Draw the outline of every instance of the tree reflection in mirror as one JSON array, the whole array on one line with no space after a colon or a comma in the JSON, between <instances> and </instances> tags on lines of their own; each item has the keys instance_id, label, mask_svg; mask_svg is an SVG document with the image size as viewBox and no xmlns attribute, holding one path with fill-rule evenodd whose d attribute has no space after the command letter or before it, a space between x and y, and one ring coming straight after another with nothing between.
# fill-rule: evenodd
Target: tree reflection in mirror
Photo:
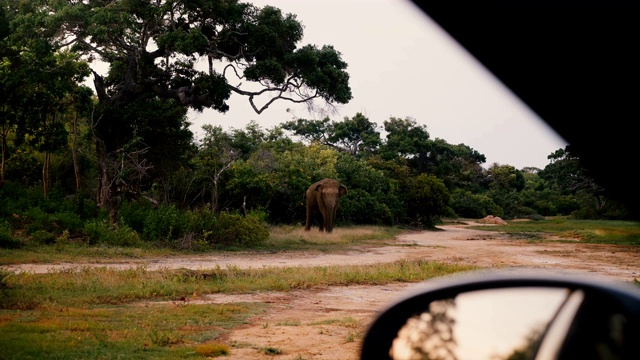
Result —
<instances>
[{"instance_id":1,"label":"tree reflection in mirror","mask_svg":"<svg viewBox=\"0 0 640 360\"><path fill-rule=\"evenodd\" d=\"M460 294L453 298L430 302L428 311L412 316L399 331L390 350L390 357L397 360L422 359L445 360L465 360L469 359L488 360L504 360L531 359L540 339L550 322L569 297L570 291L563 288L512 288L475 291Z\"/></svg>"}]
</instances>

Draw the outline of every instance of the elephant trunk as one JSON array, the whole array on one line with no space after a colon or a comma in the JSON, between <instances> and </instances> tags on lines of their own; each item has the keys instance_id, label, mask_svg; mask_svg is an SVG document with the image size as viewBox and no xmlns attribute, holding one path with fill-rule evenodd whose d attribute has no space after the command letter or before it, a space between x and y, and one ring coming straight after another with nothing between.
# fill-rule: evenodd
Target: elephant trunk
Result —
<instances>
[{"instance_id":1,"label":"elephant trunk","mask_svg":"<svg viewBox=\"0 0 640 360\"><path fill-rule=\"evenodd\" d=\"M333 205L327 205L326 210L326 217L324 220L324 226L325 230L327 233L331 233L333 229L335 218L335 206Z\"/></svg>"}]
</instances>

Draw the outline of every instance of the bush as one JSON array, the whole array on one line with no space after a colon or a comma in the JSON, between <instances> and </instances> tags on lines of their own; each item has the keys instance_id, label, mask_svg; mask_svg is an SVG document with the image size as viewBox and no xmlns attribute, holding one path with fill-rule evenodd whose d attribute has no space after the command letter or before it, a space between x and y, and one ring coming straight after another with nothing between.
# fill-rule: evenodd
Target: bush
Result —
<instances>
[{"instance_id":1,"label":"bush","mask_svg":"<svg viewBox=\"0 0 640 360\"><path fill-rule=\"evenodd\" d=\"M540 200L534 202L531 207L535 212L544 216L552 216L557 215L557 210L553 203L550 202L546 200Z\"/></svg>"},{"instance_id":2,"label":"bush","mask_svg":"<svg viewBox=\"0 0 640 360\"><path fill-rule=\"evenodd\" d=\"M23 245L20 241L12 236L10 227L7 222L0 222L0 248L9 249L13 249L19 248Z\"/></svg>"},{"instance_id":3,"label":"bush","mask_svg":"<svg viewBox=\"0 0 640 360\"><path fill-rule=\"evenodd\" d=\"M561 196L557 201L556 207L557 209L557 215L568 215L575 211L580 210L580 205L574 196Z\"/></svg>"},{"instance_id":4,"label":"bush","mask_svg":"<svg viewBox=\"0 0 640 360\"><path fill-rule=\"evenodd\" d=\"M431 227L438 223L442 217L450 215L450 209L449 204L451 200L451 195L441 180L433 175L421 174L412 181L414 181L410 189L410 199L407 203L407 213L414 221L418 226Z\"/></svg>"},{"instance_id":5,"label":"bush","mask_svg":"<svg viewBox=\"0 0 640 360\"><path fill-rule=\"evenodd\" d=\"M207 207L196 209L187 213L188 219L188 233L199 234L203 234L214 230L216 225L216 216L214 212Z\"/></svg>"},{"instance_id":6,"label":"bush","mask_svg":"<svg viewBox=\"0 0 640 360\"><path fill-rule=\"evenodd\" d=\"M388 225L392 224L392 215L390 210L385 203L378 201L378 199L361 189L357 189L350 190L349 195L340 199L340 203L338 208L336 217L344 222L355 224L365 224Z\"/></svg>"},{"instance_id":7,"label":"bush","mask_svg":"<svg viewBox=\"0 0 640 360\"><path fill-rule=\"evenodd\" d=\"M117 246L137 246L141 244L140 235L125 224L118 226L110 226L106 220L98 221L100 220L94 220L86 223L84 227L84 233L87 235L89 244L101 244Z\"/></svg>"},{"instance_id":8,"label":"bush","mask_svg":"<svg viewBox=\"0 0 640 360\"><path fill-rule=\"evenodd\" d=\"M256 246L269 239L269 232L267 227L261 223L257 217L253 216L244 217L240 215L223 212L216 217L215 226L212 231L205 233L205 238L210 245L214 247L229 247L233 246L248 247Z\"/></svg>"},{"instance_id":9,"label":"bush","mask_svg":"<svg viewBox=\"0 0 640 360\"><path fill-rule=\"evenodd\" d=\"M63 212L52 214L47 213L40 209L35 207L25 211L26 234L32 234L38 231L44 231L60 235L64 230L68 230L71 232L77 232L81 231L84 225L83 220L77 214L70 212Z\"/></svg>"},{"instance_id":10,"label":"bush","mask_svg":"<svg viewBox=\"0 0 640 360\"><path fill-rule=\"evenodd\" d=\"M141 201L137 202L123 204L119 211L120 221L133 229L140 234L143 234L145 229L145 223L148 217L153 216L152 211L153 213L152 204L148 201Z\"/></svg>"},{"instance_id":11,"label":"bush","mask_svg":"<svg viewBox=\"0 0 640 360\"><path fill-rule=\"evenodd\" d=\"M189 216L184 214L174 206L162 206L149 212L144 222L144 228L143 235L145 239L154 241L159 240L174 240L183 236L187 233L189 225Z\"/></svg>"},{"instance_id":12,"label":"bush","mask_svg":"<svg viewBox=\"0 0 640 360\"><path fill-rule=\"evenodd\" d=\"M56 237L54 234L48 231L42 230L36 230L31 236L31 240L34 244L43 245L49 245L55 243Z\"/></svg>"},{"instance_id":13,"label":"bush","mask_svg":"<svg viewBox=\"0 0 640 360\"><path fill-rule=\"evenodd\" d=\"M51 220L51 215L45 212L41 209L37 207L33 207L25 211L24 215L26 226L26 234L32 234L40 230L46 231L53 232L57 226L54 221Z\"/></svg>"}]
</instances>

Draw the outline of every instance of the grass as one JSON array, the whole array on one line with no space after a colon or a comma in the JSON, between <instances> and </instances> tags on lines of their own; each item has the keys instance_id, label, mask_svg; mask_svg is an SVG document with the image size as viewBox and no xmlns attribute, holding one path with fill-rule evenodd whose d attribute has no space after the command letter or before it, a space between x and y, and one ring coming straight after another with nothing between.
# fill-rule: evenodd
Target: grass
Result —
<instances>
[{"instance_id":1,"label":"grass","mask_svg":"<svg viewBox=\"0 0 640 360\"><path fill-rule=\"evenodd\" d=\"M348 317L344 318L335 318L312 322L307 325L336 325L349 328L357 328L361 327L357 320L351 317Z\"/></svg>"},{"instance_id":2,"label":"grass","mask_svg":"<svg viewBox=\"0 0 640 360\"><path fill-rule=\"evenodd\" d=\"M57 271L51 271L46 274L18 273L5 272L2 281L4 289L0 295L0 308L19 309L32 309L42 307L95 305L102 304L118 305L153 299L162 300L173 300L190 297L194 294L235 293L249 293L259 291L287 291L295 289L306 289L317 286L375 285L396 282L415 282L460 271L474 270L474 266L454 264L445 264L420 260L403 260L390 263L355 266L339 266L243 269L233 267L207 270L174 270L150 271L143 267L124 270L118 270L105 267L92 268L88 267Z\"/></svg>"},{"instance_id":3,"label":"grass","mask_svg":"<svg viewBox=\"0 0 640 360\"><path fill-rule=\"evenodd\" d=\"M105 268L84 268L40 274L3 272L0 284L0 348L13 359L47 358L68 359L86 358L107 359L122 357L134 359L163 359L196 358L224 353L226 348L209 345L218 344L221 336L229 329L244 323L250 315L266 310L269 305L258 303L237 303L221 305L203 304L191 304L189 299L203 294L224 293L243 293L257 291L303 289L323 285L379 284L394 282L415 282L456 272L475 270L473 266L451 265L422 261L399 261L394 263L362 266L337 266L306 268L271 268L242 270L235 268L202 271L184 270L149 271L142 267L123 271ZM334 321L348 327L355 326L351 320L343 319ZM276 326L298 326L294 321L281 321ZM265 349L264 353L277 355L277 348Z\"/></svg>"},{"instance_id":4,"label":"grass","mask_svg":"<svg viewBox=\"0 0 640 360\"><path fill-rule=\"evenodd\" d=\"M69 262L100 263L111 262L119 260L127 261L146 258L151 256L156 257L180 255L184 256L186 253L163 248L155 247L150 244L143 243L143 247L129 247L98 245L68 244L41 245L37 246L31 245L17 249L10 249L0 248L0 265L6 265L26 263L39 263L43 264Z\"/></svg>"},{"instance_id":5,"label":"grass","mask_svg":"<svg viewBox=\"0 0 640 360\"><path fill-rule=\"evenodd\" d=\"M536 240L542 240L546 237L551 236L555 236L561 241L579 241L583 243L615 244L624 245L640 245L640 223L632 221L594 220L577 220L561 218L553 218L551 219L536 221L507 221L508 225L482 226L474 226L469 228L491 231L498 231L507 233L521 239Z\"/></svg>"},{"instance_id":6,"label":"grass","mask_svg":"<svg viewBox=\"0 0 640 360\"><path fill-rule=\"evenodd\" d=\"M276 326L299 326L301 325L301 321L299 320L284 320L286 321L281 321L277 323L276 322Z\"/></svg>"},{"instance_id":7,"label":"grass","mask_svg":"<svg viewBox=\"0 0 640 360\"><path fill-rule=\"evenodd\" d=\"M193 305L177 307L168 304L151 306L142 309L138 306L116 306L50 307L31 310L6 310L1 312L0 321L0 346L3 350L2 358L21 359L49 358L62 359L109 359L116 358L139 359L163 359L198 358L220 354L229 353L229 348L212 340L231 327L240 325L251 315L265 308L254 304Z\"/></svg>"},{"instance_id":8,"label":"grass","mask_svg":"<svg viewBox=\"0 0 640 360\"><path fill-rule=\"evenodd\" d=\"M93 246L73 243L64 243L49 245L30 245L24 248L14 249L6 249L0 248L0 265L8 265L26 263L52 264L65 262L102 263L140 259L151 257L174 257L188 255L202 255L202 252L198 252L156 247L149 243L143 243L141 247L129 247L98 245ZM301 250L325 252L343 252L351 246L359 244L382 244L386 241L406 231L398 228L377 226L358 226L335 228L331 234L321 233L315 228L306 233L301 226L273 226L270 231L270 238L258 247L241 250L253 252L276 252Z\"/></svg>"},{"instance_id":9,"label":"grass","mask_svg":"<svg viewBox=\"0 0 640 360\"><path fill-rule=\"evenodd\" d=\"M331 234L319 232L317 228L313 228L307 232L302 227L296 226L280 226L271 228L269 241L260 248L267 250L314 250L326 252L334 252L343 250L353 245L370 244L383 244L387 241L406 231L402 229L394 227L372 226L356 226L335 228Z\"/></svg>"}]
</instances>

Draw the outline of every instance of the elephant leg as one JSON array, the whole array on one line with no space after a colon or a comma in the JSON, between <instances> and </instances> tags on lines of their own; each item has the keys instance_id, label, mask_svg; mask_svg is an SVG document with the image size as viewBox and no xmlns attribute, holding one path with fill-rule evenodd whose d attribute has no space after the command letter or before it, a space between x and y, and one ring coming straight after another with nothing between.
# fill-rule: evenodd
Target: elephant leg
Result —
<instances>
[{"instance_id":1,"label":"elephant leg","mask_svg":"<svg viewBox=\"0 0 640 360\"><path fill-rule=\"evenodd\" d=\"M325 230L325 222L327 217L326 214L326 210L320 212L321 214L319 224L319 231L322 232Z\"/></svg>"},{"instance_id":2,"label":"elephant leg","mask_svg":"<svg viewBox=\"0 0 640 360\"><path fill-rule=\"evenodd\" d=\"M305 231L310 231L311 224L312 218L311 210L308 207L307 209L306 216Z\"/></svg>"},{"instance_id":3,"label":"elephant leg","mask_svg":"<svg viewBox=\"0 0 640 360\"><path fill-rule=\"evenodd\" d=\"M326 227L327 231L327 232L331 233L333 230L334 225L335 223L337 211L337 207L334 207L331 212L331 216L329 222Z\"/></svg>"}]
</instances>

